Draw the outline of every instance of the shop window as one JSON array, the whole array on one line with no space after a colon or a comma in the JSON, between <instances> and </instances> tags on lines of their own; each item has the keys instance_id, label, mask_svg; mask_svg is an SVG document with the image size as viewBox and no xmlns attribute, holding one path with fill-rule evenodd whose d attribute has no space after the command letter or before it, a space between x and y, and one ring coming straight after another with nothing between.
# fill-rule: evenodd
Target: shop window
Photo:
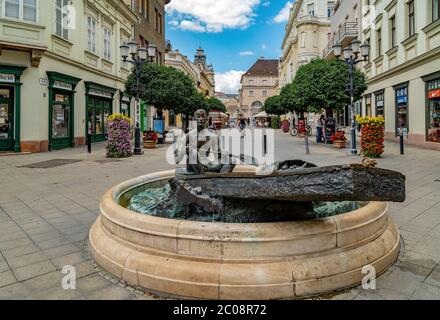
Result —
<instances>
[{"instance_id":1,"label":"shop window","mask_svg":"<svg viewBox=\"0 0 440 320\"><path fill-rule=\"evenodd\" d=\"M15 19L24 21L29 22L37 23L38 19L38 7L39 5L38 0L2 0L3 8L3 17Z\"/></svg>"},{"instance_id":2,"label":"shop window","mask_svg":"<svg viewBox=\"0 0 440 320\"><path fill-rule=\"evenodd\" d=\"M55 94L53 103L52 108L52 139L63 138L68 138L70 135L70 114L69 95L59 94Z\"/></svg>"},{"instance_id":3,"label":"shop window","mask_svg":"<svg viewBox=\"0 0 440 320\"><path fill-rule=\"evenodd\" d=\"M372 94L365 96L365 106L366 114L367 116L371 116L372 114L371 96L371 95Z\"/></svg>"},{"instance_id":4,"label":"shop window","mask_svg":"<svg viewBox=\"0 0 440 320\"><path fill-rule=\"evenodd\" d=\"M375 100L376 112L376 116L378 116L385 117L384 102L384 93L383 91L375 94Z\"/></svg>"},{"instance_id":5,"label":"shop window","mask_svg":"<svg viewBox=\"0 0 440 320\"><path fill-rule=\"evenodd\" d=\"M408 87L401 87L396 89L396 135L402 134L407 136L409 128L409 118L408 95Z\"/></svg>"},{"instance_id":6,"label":"shop window","mask_svg":"<svg viewBox=\"0 0 440 320\"><path fill-rule=\"evenodd\" d=\"M431 81L428 84L428 112L427 135L427 141L431 142L435 142L440 143L440 79L437 80Z\"/></svg>"}]
</instances>

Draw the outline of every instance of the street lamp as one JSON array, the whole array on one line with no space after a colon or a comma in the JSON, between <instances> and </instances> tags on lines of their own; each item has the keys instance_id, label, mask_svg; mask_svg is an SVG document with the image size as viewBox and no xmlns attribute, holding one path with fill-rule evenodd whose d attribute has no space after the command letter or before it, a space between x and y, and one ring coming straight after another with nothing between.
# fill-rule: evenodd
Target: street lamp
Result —
<instances>
[{"instance_id":1,"label":"street lamp","mask_svg":"<svg viewBox=\"0 0 440 320\"><path fill-rule=\"evenodd\" d=\"M352 116L351 127L351 152L353 155L357 155L356 138L356 119L354 103L354 98L356 87L355 89L354 78L355 69L356 65L362 62L367 62L370 51L370 45L366 42L361 45L361 41L357 39L351 42L351 45L342 50L342 46L339 42L333 46L334 54L339 62L342 54L343 56L343 60L349 67L349 86L351 101L351 112ZM361 58L359 57L359 53L363 57Z\"/></svg>"},{"instance_id":2,"label":"street lamp","mask_svg":"<svg viewBox=\"0 0 440 320\"><path fill-rule=\"evenodd\" d=\"M136 80L136 107L135 116L136 114L135 123L135 142L134 155L142 155L141 142L140 115L140 98L141 90L140 83L142 66L147 63L152 63L156 54L157 47L152 44L148 46L148 49L143 47L139 47L137 43L132 39L128 44L124 44L120 46L121 53L122 59L124 63L129 63L133 64ZM132 59L128 59L130 55Z\"/></svg>"}]
</instances>

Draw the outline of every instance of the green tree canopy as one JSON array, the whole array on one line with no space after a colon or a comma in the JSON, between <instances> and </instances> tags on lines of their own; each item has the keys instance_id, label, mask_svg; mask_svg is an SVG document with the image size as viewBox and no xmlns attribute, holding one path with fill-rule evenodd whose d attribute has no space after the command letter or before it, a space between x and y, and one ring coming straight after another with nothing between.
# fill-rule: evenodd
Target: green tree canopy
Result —
<instances>
[{"instance_id":1,"label":"green tree canopy","mask_svg":"<svg viewBox=\"0 0 440 320\"><path fill-rule=\"evenodd\" d=\"M141 79L140 83L141 95L141 99L146 103L162 110L173 110L179 113L184 112L184 107L189 107L188 99L191 98L196 90L194 87L193 81L181 71L174 68L155 64L145 64L141 70ZM132 96L136 96L136 86L137 86L135 73L133 71L129 76L126 82L126 92Z\"/></svg>"},{"instance_id":2,"label":"green tree canopy","mask_svg":"<svg viewBox=\"0 0 440 320\"><path fill-rule=\"evenodd\" d=\"M319 112L323 109L330 110L341 110L350 103L350 94L348 90L349 71L348 66L344 63L336 60L330 61L322 59L314 59L310 63L300 67L291 86L285 89L283 102L290 106L294 111L302 111ZM367 88L365 77L363 73L356 69L355 74L355 87L356 89L355 100L359 100Z\"/></svg>"},{"instance_id":3,"label":"green tree canopy","mask_svg":"<svg viewBox=\"0 0 440 320\"><path fill-rule=\"evenodd\" d=\"M207 100L204 94L199 92L194 88L192 91L191 95L184 100L186 101L174 110L178 114L183 114L189 116L193 116L196 111L200 109L205 109L203 110L209 111L208 101Z\"/></svg>"},{"instance_id":4,"label":"green tree canopy","mask_svg":"<svg viewBox=\"0 0 440 320\"><path fill-rule=\"evenodd\" d=\"M215 97L211 97L207 99L208 108L209 110L207 111L217 110L223 112L227 112L225 105L217 98Z\"/></svg>"},{"instance_id":5,"label":"green tree canopy","mask_svg":"<svg viewBox=\"0 0 440 320\"><path fill-rule=\"evenodd\" d=\"M294 83L289 83L282 88L280 95L280 103L282 108L288 111L304 112L308 110L306 109L301 109L302 106L295 101L296 97L294 93Z\"/></svg>"},{"instance_id":6,"label":"green tree canopy","mask_svg":"<svg viewBox=\"0 0 440 320\"><path fill-rule=\"evenodd\" d=\"M279 116L286 113L287 108L284 108L281 102L281 96L277 95L270 97L265 101L265 103L263 109L266 113Z\"/></svg>"}]
</instances>

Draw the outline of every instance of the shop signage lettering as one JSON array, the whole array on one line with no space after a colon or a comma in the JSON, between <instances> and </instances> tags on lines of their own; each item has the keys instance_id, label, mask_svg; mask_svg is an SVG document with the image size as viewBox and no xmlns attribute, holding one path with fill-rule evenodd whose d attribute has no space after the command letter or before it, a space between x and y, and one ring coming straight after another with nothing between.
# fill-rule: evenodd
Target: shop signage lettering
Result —
<instances>
[{"instance_id":1,"label":"shop signage lettering","mask_svg":"<svg viewBox=\"0 0 440 320\"><path fill-rule=\"evenodd\" d=\"M13 83L15 83L16 79L15 80L15 75L11 74L0 74L0 82Z\"/></svg>"},{"instance_id":2,"label":"shop signage lettering","mask_svg":"<svg viewBox=\"0 0 440 320\"><path fill-rule=\"evenodd\" d=\"M73 90L73 85L71 84L59 81L55 81L53 85L54 88L56 88L68 90Z\"/></svg>"},{"instance_id":3,"label":"shop signage lettering","mask_svg":"<svg viewBox=\"0 0 440 320\"><path fill-rule=\"evenodd\" d=\"M112 94L107 92L102 91L93 89L90 89L89 91L89 95L99 96L102 97L112 99Z\"/></svg>"},{"instance_id":4,"label":"shop signage lettering","mask_svg":"<svg viewBox=\"0 0 440 320\"><path fill-rule=\"evenodd\" d=\"M429 91L428 96L429 99L435 99L440 98L440 89L436 89L438 90L433 90Z\"/></svg>"}]
</instances>

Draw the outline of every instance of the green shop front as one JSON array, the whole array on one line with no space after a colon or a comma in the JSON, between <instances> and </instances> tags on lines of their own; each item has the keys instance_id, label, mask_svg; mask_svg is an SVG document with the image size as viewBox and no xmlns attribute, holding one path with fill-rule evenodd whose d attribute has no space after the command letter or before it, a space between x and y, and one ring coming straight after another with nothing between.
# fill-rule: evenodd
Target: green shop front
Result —
<instances>
[{"instance_id":1,"label":"green shop front","mask_svg":"<svg viewBox=\"0 0 440 320\"><path fill-rule=\"evenodd\" d=\"M92 142L96 142L105 141L107 138L107 118L112 114L113 104L113 97L117 90L113 88L91 82L85 82L86 90L86 115L87 119L86 136L90 133Z\"/></svg>"},{"instance_id":2,"label":"green shop front","mask_svg":"<svg viewBox=\"0 0 440 320\"><path fill-rule=\"evenodd\" d=\"M75 108L75 89L78 83L81 79L55 72L47 72L49 83L49 151L58 150L71 147L75 147L75 134L74 130Z\"/></svg>"},{"instance_id":3,"label":"green shop front","mask_svg":"<svg viewBox=\"0 0 440 320\"><path fill-rule=\"evenodd\" d=\"M6 152L10 151L17 152L21 152L20 143L20 128L21 92L21 85L20 78L26 67L0 65L0 152Z\"/></svg>"}]
</instances>

